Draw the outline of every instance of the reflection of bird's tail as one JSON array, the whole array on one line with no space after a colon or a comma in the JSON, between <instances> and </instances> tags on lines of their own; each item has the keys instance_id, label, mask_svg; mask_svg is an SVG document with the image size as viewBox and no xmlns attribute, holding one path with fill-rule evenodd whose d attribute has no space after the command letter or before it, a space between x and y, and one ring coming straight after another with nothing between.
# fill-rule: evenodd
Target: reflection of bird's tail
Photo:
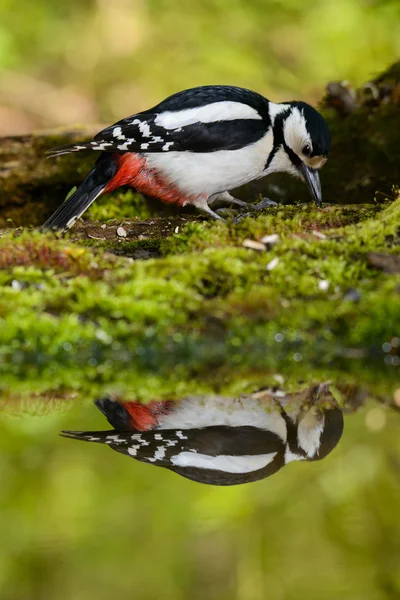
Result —
<instances>
[{"instance_id":1,"label":"reflection of bird's tail","mask_svg":"<svg viewBox=\"0 0 400 600\"><path fill-rule=\"evenodd\" d=\"M95 404L105 416L110 424L118 431L145 431L157 428L163 417L176 409L177 405L174 401L152 401L146 404L135 401L131 401L122 403L115 399L105 398L96 400Z\"/></svg>"},{"instance_id":2,"label":"reflection of bird's tail","mask_svg":"<svg viewBox=\"0 0 400 600\"><path fill-rule=\"evenodd\" d=\"M128 431L133 429L132 417L123 404L116 400L113 400L108 397L96 400L95 404L107 419L111 426L120 431Z\"/></svg>"},{"instance_id":3,"label":"reflection of bird's tail","mask_svg":"<svg viewBox=\"0 0 400 600\"><path fill-rule=\"evenodd\" d=\"M85 441L92 442L105 443L106 439L110 439L110 435L116 434L113 430L103 431L84 431L86 432L76 431L64 430L59 434L63 437Z\"/></svg>"},{"instance_id":4,"label":"reflection of bird's tail","mask_svg":"<svg viewBox=\"0 0 400 600\"><path fill-rule=\"evenodd\" d=\"M78 218L79 218L104 190L109 182L114 176L118 167L116 162L112 155L107 154L101 156L97 161L94 167L80 186L54 213L42 226L42 231L53 230L67 230L72 227Z\"/></svg>"}]
</instances>

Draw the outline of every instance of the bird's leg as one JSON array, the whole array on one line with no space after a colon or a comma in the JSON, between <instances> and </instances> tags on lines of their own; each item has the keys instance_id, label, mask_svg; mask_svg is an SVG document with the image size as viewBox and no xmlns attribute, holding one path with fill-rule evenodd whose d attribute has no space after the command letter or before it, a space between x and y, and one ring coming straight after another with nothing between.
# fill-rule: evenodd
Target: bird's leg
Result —
<instances>
[{"instance_id":1,"label":"bird's leg","mask_svg":"<svg viewBox=\"0 0 400 600\"><path fill-rule=\"evenodd\" d=\"M248 204L245 202L232 196L229 192L226 191L221 193L217 194L214 195L209 198L208 203L209 205L215 202L222 203L230 204L234 204L241 207L247 207L248 209Z\"/></svg>"},{"instance_id":2,"label":"bird's leg","mask_svg":"<svg viewBox=\"0 0 400 600\"><path fill-rule=\"evenodd\" d=\"M191 201L191 204L200 210L204 211L215 219L224 221L224 219L211 209L208 204L208 197L206 196L200 196Z\"/></svg>"},{"instance_id":3,"label":"bird's leg","mask_svg":"<svg viewBox=\"0 0 400 600\"><path fill-rule=\"evenodd\" d=\"M198 207L199 208L217 220L225 221L225 220L210 208L206 202L205 204Z\"/></svg>"},{"instance_id":4,"label":"bird's leg","mask_svg":"<svg viewBox=\"0 0 400 600\"><path fill-rule=\"evenodd\" d=\"M277 203L264 197L259 203L255 204L248 203L234 197L227 191L211 196L206 202L202 201L195 204L198 208L211 215L214 219L225 220L210 208L210 204L217 202L236 205L242 208L246 208L248 212L237 217L234 221L241 220L247 216L251 215L253 212L258 211L271 206L277 206ZM221 208L221 212L227 210Z\"/></svg>"}]
</instances>

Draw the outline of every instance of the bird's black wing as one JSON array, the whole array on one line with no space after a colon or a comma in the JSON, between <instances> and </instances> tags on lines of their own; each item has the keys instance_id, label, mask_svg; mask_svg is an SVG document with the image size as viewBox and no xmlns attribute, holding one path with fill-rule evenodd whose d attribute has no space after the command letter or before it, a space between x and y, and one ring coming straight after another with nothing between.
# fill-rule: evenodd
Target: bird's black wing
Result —
<instances>
[{"instance_id":1,"label":"bird's black wing","mask_svg":"<svg viewBox=\"0 0 400 600\"><path fill-rule=\"evenodd\" d=\"M105 443L115 450L143 462L167 468L196 481L217 485L229 485L248 482L263 478L279 470L284 465L284 443L275 433L249 426L239 427L214 426L205 428L181 430L154 430L142 432L120 432L112 431L90 432L62 432L64 436L87 441Z\"/></svg>"},{"instance_id":2,"label":"bird's black wing","mask_svg":"<svg viewBox=\"0 0 400 600\"><path fill-rule=\"evenodd\" d=\"M258 113L265 121L269 120L269 101L261 95L248 89L235 86L219 85L209 85L207 86L200 86L184 90L171 95L155 106L151 108L148 112L160 113L166 111L176 111L201 107L211 103L228 101L241 103L255 109Z\"/></svg>"},{"instance_id":3,"label":"bird's black wing","mask_svg":"<svg viewBox=\"0 0 400 600\"><path fill-rule=\"evenodd\" d=\"M239 119L206 123L198 122L174 129L167 129L154 123L157 115L137 115L131 118L121 121L97 134L92 141L66 145L49 150L48 154L53 157L68 153L88 150L110 152L126 152L145 153L179 151L200 152L211 152L221 150L235 150L241 148L257 141L266 133L266 127L262 120L250 119Z\"/></svg>"},{"instance_id":4,"label":"bird's black wing","mask_svg":"<svg viewBox=\"0 0 400 600\"><path fill-rule=\"evenodd\" d=\"M264 135L269 125L268 102L265 98L248 90L226 86L207 86L176 93L148 111L130 116L99 132L91 141L54 148L47 153L53 156L84 150L90 150L112 152L134 152L141 153L174 151L209 152L220 150L235 150L255 142Z\"/></svg>"}]
</instances>

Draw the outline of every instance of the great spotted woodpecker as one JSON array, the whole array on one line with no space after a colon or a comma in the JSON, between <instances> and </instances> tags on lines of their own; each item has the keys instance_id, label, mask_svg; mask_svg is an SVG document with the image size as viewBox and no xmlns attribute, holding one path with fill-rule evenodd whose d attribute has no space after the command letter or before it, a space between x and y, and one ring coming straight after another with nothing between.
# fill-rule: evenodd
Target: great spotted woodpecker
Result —
<instances>
[{"instance_id":1,"label":"great spotted woodpecker","mask_svg":"<svg viewBox=\"0 0 400 600\"><path fill-rule=\"evenodd\" d=\"M155 402L145 405L134 402L123 403L107 398L95 401L97 406L115 429L110 431L63 431L61 435L75 439L106 444L112 449L146 463L164 467L192 480L213 485L232 485L255 481L266 477L276 472L289 462L305 460L312 461L324 458L338 443L343 431L343 413L332 400L318 407L313 405L307 412L287 397L278 401L264 397L244 397L236 399L217 397L190 397L179 401Z\"/></svg>"},{"instance_id":2,"label":"great spotted woodpecker","mask_svg":"<svg viewBox=\"0 0 400 600\"><path fill-rule=\"evenodd\" d=\"M92 141L60 147L49 151L50 155L55 157L66 153L92 150L102 152L93 169L75 193L65 201L45 223L41 229L69 229L98 196L124 185L130 186L146 195L155 197L166 203L181 206L192 204L217 219L222 218L209 207L216 200L247 207L244 202L231 196L230 190L274 172L287 172L305 180L317 205L321 205L322 198L318 170L326 161L330 147L329 130L322 116L313 108L304 102L294 101L277 104L271 102L259 94L243 88L227 86L204 86L182 91L169 97L154 107L126 118L100 132Z\"/></svg>"}]
</instances>

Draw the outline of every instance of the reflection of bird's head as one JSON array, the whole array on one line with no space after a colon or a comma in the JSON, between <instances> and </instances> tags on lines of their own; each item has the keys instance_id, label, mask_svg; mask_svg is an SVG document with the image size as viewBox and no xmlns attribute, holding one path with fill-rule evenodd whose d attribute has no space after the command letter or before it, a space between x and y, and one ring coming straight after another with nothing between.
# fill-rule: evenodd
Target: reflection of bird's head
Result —
<instances>
[{"instance_id":1,"label":"reflection of bird's head","mask_svg":"<svg viewBox=\"0 0 400 600\"><path fill-rule=\"evenodd\" d=\"M323 408L315 406L311 407L307 412L301 411L295 423L288 423L288 434L286 458L286 463L295 460L307 460L312 461L322 459L330 453L338 443L343 433L343 416L342 412L335 404L327 408Z\"/></svg>"}]
</instances>

